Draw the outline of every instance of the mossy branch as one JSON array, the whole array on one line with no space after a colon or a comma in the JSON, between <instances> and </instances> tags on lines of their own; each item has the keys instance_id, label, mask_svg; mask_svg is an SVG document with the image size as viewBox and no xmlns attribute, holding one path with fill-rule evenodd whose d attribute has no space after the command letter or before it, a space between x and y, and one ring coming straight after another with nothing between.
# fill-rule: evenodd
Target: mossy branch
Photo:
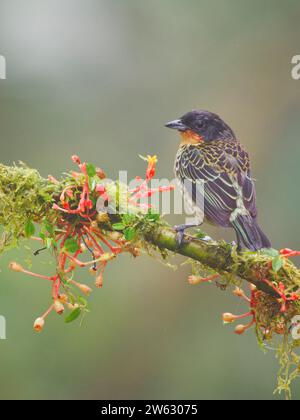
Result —
<instances>
[{"instance_id":1,"label":"mossy branch","mask_svg":"<svg viewBox=\"0 0 300 420\"><path fill-rule=\"evenodd\" d=\"M22 164L10 167L0 164L0 225L3 231L2 238L0 242L0 251L6 248L14 246L20 238L24 237L24 227L29 219L39 224L47 214L49 220L53 212L51 203L57 200L65 186L65 179L57 183L53 183L51 179L43 179L37 171ZM164 222L162 223L153 223L140 226L139 231L145 241L161 250L167 250L199 262L208 268L222 275L233 275L255 285L261 290L273 296L278 296L274 289L264 282L267 270L265 265L271 260L268 256L257 253L249 252L238 253L231 245L224 242L208 242L186 235L183 245L178 249L176 238L176 232ZM300 283L300 271L290 263L289 270L283 269L281 273L285 283L292 289L298 290ZM113 230L112 223L120 220L120 216L112 215L108 224L100 221L99 225L106 230Z\"/></svg>"},{"instance_id":2,"label":"mossy branch","mask_svg":"<svg viewBox=\"0 0 300 420\"><path fill-rule=\"evenodd\" d=\"M187 235L185 236L185 240L182 246L178 249L176 238L176 232L172 229L164 228L154 229L146 235L148 241L162 249L166 249L192 259L215 271L221 275L231 274L240 278L254 285L259 289L273 296L277 296L276 292L259 278L257 276L258 270L263 271L264 264L266 259L250 253L239 253L229 244L222 242L205 242Z\"/></svg>"},{"instance_id":3,"label":"mossy branch","mask_svg":"<svg viewBox=\"0 0 300 420\"><path fill-rule=\"evenodd\" d=\"M165 260L170 253L183 255L191 262L194 274L189 280L192 285L222 277L222 283L217 283L221 288L232 284L236 286L234 294L248 302L250 312L239 316L228 313L223 314L224 323L231 323L251 316L251 322L246 325L238 325L234 332L242 334L255 325L256 336L261 344L278 335L283 336L283 343L278 348L281 369L278 380L278 392L284 391L290 398L290 384L300 373L300 358L295 352L300 342L290 335L295 328L293 321L300 311L300 270L292 263L290 258L300 253L289 249L252 252L248 251L238 252L236 247L221 241L206 241L185 234L182 246L178 247L175 232L162 217L151 212L143 213L138 202L144 194L147 198L154 193L168 191L168 186L153 191L148 185L155 174L156 157L147 157L148 166L145 179L134 192L117 182L106 182L104 172L90 164L82 163L77 155L72 157L80 172L66 173L60 181L50 177L45 179L35 170L28 168L23 164L11 166L0 165L0 253L19 244L23 238L39 241L42 249L50 249L56 262L56 272L50 276L30 272L15 261L9 266L14 271L52 282L52 296L50 308L34 322L34 329L39 332L43 329L46 317L53 312L62 315L67 307L73 311L66 317L66 322L72 322L87 311L88 304L81 294L88 295L93 289L74 280L77 268L88 268L95 277L95 287L102 287L105 266L123 252L128 252L137 257L142 249L152 256L154 249ZM129 213L112 214L109 210L113 203L116 209L123 208L124 202L129 208ZM251 297L239 287L243 280L250 282ZM91 254L91 262L80 258L83 253ZM98 200L106 204L98 211ZM36 224L40 228L35 238ZM209 277L202 278L208 271Z\"/></svg>"}]
</instances>

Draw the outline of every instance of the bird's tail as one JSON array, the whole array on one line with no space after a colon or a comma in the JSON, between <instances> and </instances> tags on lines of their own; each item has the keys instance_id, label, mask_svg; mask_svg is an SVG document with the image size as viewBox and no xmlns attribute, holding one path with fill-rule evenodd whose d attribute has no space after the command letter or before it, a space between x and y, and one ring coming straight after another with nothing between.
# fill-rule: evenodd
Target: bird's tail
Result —
<instances>
[{"instance_id":1,"label":"bird's tail","mask_svg":"<svg viewBox=\"0 0 300 420\"><path fill-rule=\"evenodd\" d=\"M232 225L234 228L237 236L238 246L240 249L245 248L254 251L264 248L271 248L272 246L270 241L261 229L258 224L257 220L252 218L250 215L239 215L232 221Z\"/></svg>"}]
</instances>

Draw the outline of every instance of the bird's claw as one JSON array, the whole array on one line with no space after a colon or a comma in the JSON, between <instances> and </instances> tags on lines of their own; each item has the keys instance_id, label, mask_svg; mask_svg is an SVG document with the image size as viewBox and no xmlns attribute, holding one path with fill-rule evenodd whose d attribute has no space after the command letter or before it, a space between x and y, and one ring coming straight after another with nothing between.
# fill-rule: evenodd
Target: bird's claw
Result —
<instances>
[{"instance_id":1,"label":"bird's claw","mask_svg":"<svg viewBox=\"0 0 300 420\"><path fill-rule=\"evenodd\" d=\"M179 248L183 245L184 239L185 230L188 228L184 225L179 225L174 227L175 232L177 233L176 238L177 247Z\"/></svg>"},{"instance_id":2,"label":"bird's claw","mask_svg":"<svg viewBox=\"0 0 300 420\"><path fill-rule=\"evenodd\" d=\"M196 227L197 225L192 224L190 225L179 225L174 227L174 229L177 233L176 238L177 245L179 249L183 244L185 239L185 231L190 228Z\"/></svg>"}]
</instances>

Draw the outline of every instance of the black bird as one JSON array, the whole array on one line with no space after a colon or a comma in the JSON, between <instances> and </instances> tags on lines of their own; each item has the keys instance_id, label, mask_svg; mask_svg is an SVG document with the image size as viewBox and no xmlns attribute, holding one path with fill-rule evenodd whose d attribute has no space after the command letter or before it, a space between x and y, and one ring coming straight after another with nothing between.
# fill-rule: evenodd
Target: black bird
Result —
<instances>
[{"instance_id":1,"label":"black bird","mask_svg":"<svg viewBox=\"0 0 300 420\"><path fill-rule=\"evenodd\" d=\"M188 194L195 208L204 207L204 220L214 225L228 228L231 227L235 229L239 249L245 248L254 251L264 248L271 248L271 243L258 225L255 186L251 173L249 156L229 126L216 114L201 110L193 110L179 119L167 123L166 127L179 130L182 140L175 160L175 175ZM192 225L182 225L177 228L180 243L182 240L184 231ZM203 187L199 189L199 180Z\"/></svg>"}]
</instances>

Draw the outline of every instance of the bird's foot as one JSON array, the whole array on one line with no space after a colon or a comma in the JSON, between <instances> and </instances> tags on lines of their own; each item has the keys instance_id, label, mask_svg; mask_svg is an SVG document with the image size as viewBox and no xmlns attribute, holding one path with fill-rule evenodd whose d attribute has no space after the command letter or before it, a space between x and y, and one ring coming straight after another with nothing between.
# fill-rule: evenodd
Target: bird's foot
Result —
<instances>
[{"instance_id":1,"label":"bird's foot","mask_svg":"<svg viewBox=\"0 0 300 420\"><path fill-rule=\"evenodd\" d=\"M190 225L182 224L184 225L179 225L174 227L174 229L176 232L177 233L176 240L178 248L179 248L183 245L184 239L184 235L186 230L190 228L196 227L199 225Z\"/></svg>"},{"instance_id":2,"label":"bird's foot","mask_svg":"<svg viewBox=\"0 0 300 420\"><path fill-rule=\"evenodd\" d=\"M177 233L176 238L177 247L180 248L182 245L184 240L184 236L186 228L185 229L184 225L178 225L180 226L175 226L174 229L176 232Z\"/></svg>"}]
</instances>

